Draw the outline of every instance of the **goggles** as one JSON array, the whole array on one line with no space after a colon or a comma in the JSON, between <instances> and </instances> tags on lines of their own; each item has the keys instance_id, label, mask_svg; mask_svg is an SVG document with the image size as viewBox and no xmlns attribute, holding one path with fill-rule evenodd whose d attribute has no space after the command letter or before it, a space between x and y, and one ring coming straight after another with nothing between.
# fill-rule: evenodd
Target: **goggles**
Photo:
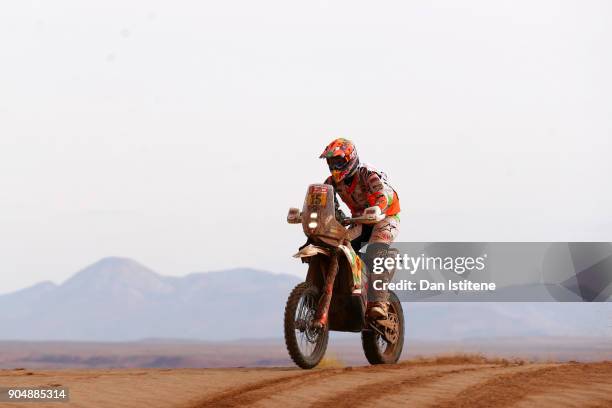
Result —
<instances>
[{"instance_id":1,"label":"goggles","mask_svg":"<svg viewBox=\"0 0 612 408\"><path fill-rule=\"evenodd\" d=\"M327 163L330 170L342 170L346 167L347 163L347 162L344 157L336 156L331 158L327 159Z\"/></svg>"}]
</instances>

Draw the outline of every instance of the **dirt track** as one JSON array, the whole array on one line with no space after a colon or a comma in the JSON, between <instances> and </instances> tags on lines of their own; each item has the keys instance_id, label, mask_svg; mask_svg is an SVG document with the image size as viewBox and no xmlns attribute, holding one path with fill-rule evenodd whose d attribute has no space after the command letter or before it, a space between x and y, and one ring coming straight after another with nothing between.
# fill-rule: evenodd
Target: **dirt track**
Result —
<instances>
[{"instance_id":1,"label":"dirt track","mask_svg":"<svg viewBox=\"0 0 612 408\"><path fill-rule=\"evenodd\" d=\"M69 404L25 404L40 407L176 407L193 408L200 407L269 406L280 407L303 406L365 406L373 404L380 406L406 406L407 402L412 407L438 406L447 407L555 407L560 406L583 407L612 407L612 363L512 364L505 362L473 362L449 359L440 359L429 362L409 362L392 366L332 368L307 371L290 368L260 369L207 369L73 370L44 371L0 370L0 384L8 386L66 386L70 388L71 400ZM23 407L23 403L1 405Z\"/></svg>"}]
</instances>

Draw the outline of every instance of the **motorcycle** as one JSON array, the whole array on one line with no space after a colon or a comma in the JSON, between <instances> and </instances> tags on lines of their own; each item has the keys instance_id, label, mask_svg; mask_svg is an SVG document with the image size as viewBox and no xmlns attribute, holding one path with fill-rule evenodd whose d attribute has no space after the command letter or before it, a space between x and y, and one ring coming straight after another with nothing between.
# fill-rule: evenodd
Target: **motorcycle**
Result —
<instances>
[{"instance_id":1,"label":"motorcycle","mask_svg":"<svg viewBox=\"0 0 612 408\"><path fill-rule=\"evenodd\" d=\"M291 208L286 219L290 224L302 224L307 241L294 256L309 265L305 281L297 285L290 294L286 303L284 319L284 335L288 353L295 364L304 369L311 369L319 363L326 352L330 331L360 332L364 352L369 364L392 364L397 362L401 354L404 340L404 319L401 303L393 291L388 292L389 307L387 319L374 319L367 315L369 276L364 262L349 243L347 226L375 222L381 218L380 212L366 210L362 216L346 219L335 203L336 198L333 186L325 184L311 184L308 189L302 210ZM394 271L387 271L391 276ZM376 207L370 210L380 210Z\"/></svg>"}]
</instances>

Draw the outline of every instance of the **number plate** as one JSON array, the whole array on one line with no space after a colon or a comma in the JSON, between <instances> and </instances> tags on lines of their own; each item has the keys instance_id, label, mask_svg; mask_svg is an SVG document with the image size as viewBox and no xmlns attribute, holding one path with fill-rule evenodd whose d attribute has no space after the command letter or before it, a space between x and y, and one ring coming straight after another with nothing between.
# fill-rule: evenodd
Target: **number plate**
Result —
<instances>
[{"instance_id":1,"label":"number plate","mask_svg":"<svg viewBox=\"0 0 612 408\"><path fill-rule=\"evenodd\" d=\"M308 196L307 203L309 207L323 207L326 205L328 188L323 186L312 186L309 191Z\"/></svg>"}]
</instances>

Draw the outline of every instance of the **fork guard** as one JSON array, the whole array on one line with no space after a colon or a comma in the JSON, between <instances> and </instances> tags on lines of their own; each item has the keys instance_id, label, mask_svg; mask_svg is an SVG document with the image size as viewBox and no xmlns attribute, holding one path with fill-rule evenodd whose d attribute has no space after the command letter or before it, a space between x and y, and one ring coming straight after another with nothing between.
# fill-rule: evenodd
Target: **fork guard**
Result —
<instances>
[{"instance_id":1,"label":"fork guard","mask_svg":"<svg viewBox=\"0 0 612 408\"><path fill-rule=\"evenodd\" d=\"M332 250L330 255L328 271L325 275L325 280L322 294L319 300L317 311L315 317L314 326L321 328L327 325L328 321L328 314L333 294L334 283L339 269L338 258L338 250Z\"/></svg>"}]
</instances>

